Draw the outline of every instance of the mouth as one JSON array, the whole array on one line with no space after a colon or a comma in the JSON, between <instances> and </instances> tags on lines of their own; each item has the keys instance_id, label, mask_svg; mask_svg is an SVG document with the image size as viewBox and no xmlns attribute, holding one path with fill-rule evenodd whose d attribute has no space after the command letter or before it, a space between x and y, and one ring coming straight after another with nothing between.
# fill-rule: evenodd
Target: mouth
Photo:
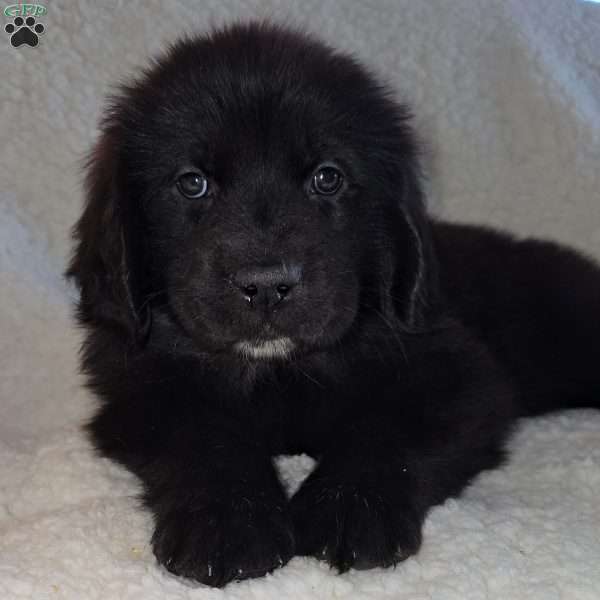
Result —
<instances>
[{"instance_id":1,"label":"mouth","mask_svg":"<svg viewBox=\"0 0 600 600\"><path fill-rule=\"evenodd\" d=\"M294 342L287 336L268 340L245 340L238 342L234 345L234 349L240 354L247 358L258 359L268 359L273 358L282 359L287 357L293 350L295 346Z\"/></svg>"}]
</instances>

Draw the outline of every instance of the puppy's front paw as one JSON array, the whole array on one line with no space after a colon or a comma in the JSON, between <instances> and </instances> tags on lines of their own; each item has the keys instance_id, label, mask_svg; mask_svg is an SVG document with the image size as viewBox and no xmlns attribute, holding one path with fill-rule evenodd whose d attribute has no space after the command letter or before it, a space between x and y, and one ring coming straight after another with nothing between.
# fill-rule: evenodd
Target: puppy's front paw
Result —
<instances>
[{"instance_id":1,"label":"puppy's front paw","mask_svg":"<svg viewBox=\"0 0 600 600\"><path fill-rule=\"evenodd\" d=\"M277 499L245 494L231 499L221 494L208 504L173 508L157 517L156 526L152 540L153 550L158 561L174 574L194 579L202 583L220 588L231 581L261 576L287 563L294 553L295 547L292 524L284 504Z\"/></svg>"},{"instance_id":2,"label":"puppy's front paw","mask_svg":"<svg viewBox=\"0 0 600 600\"><path fill-rule=\"evenodd\" d=\"M362 569L391 566L417 552L421 542L421 523L415 511L408 509L404 503L400 503L378 491L353 484L317 479L308 482L293 498L291 505L296 537L296 549L298 554L314 556L343 572L351 568Z\"/></svg>"}]
</instances>

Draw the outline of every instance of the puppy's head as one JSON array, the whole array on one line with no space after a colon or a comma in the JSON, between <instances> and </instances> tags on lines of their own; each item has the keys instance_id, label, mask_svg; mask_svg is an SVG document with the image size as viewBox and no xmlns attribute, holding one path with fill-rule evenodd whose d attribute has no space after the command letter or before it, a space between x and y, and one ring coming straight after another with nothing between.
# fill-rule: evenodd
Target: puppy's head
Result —
<instances>
[{"instance_id":1,"label":"puppy's head","mask_svg":"<svg viewBox=\"0 0 600 600\"><path fill-rule=\"evenodd\" d=\"M87 167L87 205L74 233L79 243L69 271L81 288L80 313L85 323L117 327L145 338L153 311L162 311L201 351L240 354L257 360L280 357L338 343L370 314L408 326L418 321L427 296L430 247L421 202L416 144L407 123L408 114L352 59L300 34L260 23L224 29L209 36L180 42L155 66L115 98L103 122L102 133Z\"/></svg>"}]
</instances>

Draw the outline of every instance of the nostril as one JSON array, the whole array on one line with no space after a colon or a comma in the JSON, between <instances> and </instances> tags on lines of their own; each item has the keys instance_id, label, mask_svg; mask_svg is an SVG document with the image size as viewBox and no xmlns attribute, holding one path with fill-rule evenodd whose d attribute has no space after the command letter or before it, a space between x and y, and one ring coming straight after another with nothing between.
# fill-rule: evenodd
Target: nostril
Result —
<instances>
[{"instance_id":1,"label":"nostril","mask_svg":"<svg viewBox=\"0 0 600 600\"><path fill-rule=\"evenodd\" d=\"M243 287L243 291L245 295L249 301L253 299L258 293L258 289L256 285L254 284L250 284Z\"/></svg>"},{"instance_id":2,"label":"nostril","mask_svg":"<svg viewBox=\"0 0 600 600\"><path fill-rule=\"evenodd\" d=\"M289 300L292 293L301 280L301 268L295 264L278 266L257 266L242 268L236 273L230 276L229 281L234 286L249 305L258 306L264 306L271 308L284 300Z\"/></svg>"},{"instance_id":3,"label":"nostril","mask_svg":"<svg viewBox=\"0 0 600 600\"><path fill-rule=\"evenodd\" d=\"M282 298L283 298L289 294L291 288L289 285L285 284L278 284L276 288L277 292L281 299Z\"/></svg>"}]
</instances>

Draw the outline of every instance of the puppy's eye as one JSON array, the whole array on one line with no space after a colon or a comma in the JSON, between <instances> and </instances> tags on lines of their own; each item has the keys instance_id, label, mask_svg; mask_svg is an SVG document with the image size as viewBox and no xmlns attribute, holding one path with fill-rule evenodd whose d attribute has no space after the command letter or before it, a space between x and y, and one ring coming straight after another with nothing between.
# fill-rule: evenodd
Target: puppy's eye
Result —
<instances>
[{"instance_id":1,"label":"puppy's eye","mask_svg":"<svg viewBox=\"0 0 600 600\"><path fill-rule=\"evenodd\" d=\"M177 181L177 186L179 190L185 197L193 199L200 198L206 195L208 190L208 180L202 173L196 172L190 172L180 175Z\"/></svg>"},{"instance_id":2,"label":"puppy's eye","mask_svg":"<svg viewBox=\"0 0 600 600\"><path fill-rule=\"evenodd\" d=\"M312 184L313 191L318 194L325 195L334 195L340 188L344 180L342 173L337 168L330 166L325 166L319 168L313 177Z\"/></svg>"}]
</instances>

